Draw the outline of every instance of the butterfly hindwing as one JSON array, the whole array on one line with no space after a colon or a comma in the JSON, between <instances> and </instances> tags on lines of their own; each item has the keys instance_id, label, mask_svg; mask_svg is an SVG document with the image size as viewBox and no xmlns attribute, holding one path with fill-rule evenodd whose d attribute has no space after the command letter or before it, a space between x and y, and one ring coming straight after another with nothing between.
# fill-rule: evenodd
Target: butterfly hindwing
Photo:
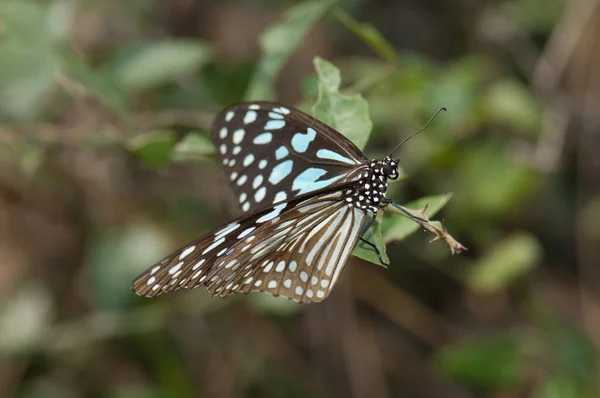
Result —
<instances>
[{"instance_id":1,"label":"butterfly hindwing","mask_svg":"<svg viewBox=\"0 0 600 398\"><path fill-rule=\"evenodd\" d=\"M361 210L347 204L343 199L343 194L350 184L324 189L317 194L303 195L295 199L277 204L238 219L187 245L152 267L134 281L133 288L136 293L146 296L155 296L165 292L202 285L207 286L213 295L226 296L232 293L258 291L279 295L301 302L317 302L327 297L338 277L358 237L365 213Z\"/></svg>"},{"instance_id":2,"label":"butterfly hindwing","mask_svg":"<svg viewBox=\"0 0 600 398\"><path fill-rule=\"evenodd\" d=\"M251 212L282 201L336 184L352 181L360 176L360 169L368 160L362 152L350 141L338 132L321 122L297 110L287 108L281 105L267 102L233 104L221 112L215 119L212 129L212 138L232 189L244 212Z\"/></svg>"}]
</instances>

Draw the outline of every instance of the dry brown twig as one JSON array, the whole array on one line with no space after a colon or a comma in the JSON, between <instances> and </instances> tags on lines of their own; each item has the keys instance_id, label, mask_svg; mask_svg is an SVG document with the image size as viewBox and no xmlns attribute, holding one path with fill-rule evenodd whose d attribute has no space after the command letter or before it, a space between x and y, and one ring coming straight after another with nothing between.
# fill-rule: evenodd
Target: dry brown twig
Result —
<instances>
[{"instance_id":1,"label":"dry brown twig","mask_svg":"<svg viewBox=\"0 0 600 398\"><path fill-rule=\"evenodd\" d=\"M457 254L463 251L468 251L468 249L449 234L442 218L442 222L436 221L431 221L426 215L426 211L428 207L428 202L423 208L416 210L412 210L396 204L395 206L387 206L385 210L394 212L394 213L402 215L410 219L421 226L426 230L435 235L435 237L429 242L432 243L439 240L442 240L446 242L450 248L452 254Z\"/></svg>"}]
</instances>

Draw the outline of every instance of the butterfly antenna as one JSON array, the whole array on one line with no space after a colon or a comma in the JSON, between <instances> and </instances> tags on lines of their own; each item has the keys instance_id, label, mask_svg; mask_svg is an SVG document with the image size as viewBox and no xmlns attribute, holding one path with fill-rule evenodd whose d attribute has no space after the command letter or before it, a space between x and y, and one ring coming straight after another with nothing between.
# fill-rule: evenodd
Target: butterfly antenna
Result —
<instances>
[{"instance_id":1,"label":"butterfly antenna","mask_svg":"<svg viewBox=\"0 0 600 398\"><path fill-rule=\"evenodd\" d=\"M390 158L396 150L410 139L428 127L428 126L435 118L441 111L446 111L448 110L444 107L439 108L435 113L425 125L421 128L407 137L394 148L390 154Z\"/></svg>"}]
</instances>

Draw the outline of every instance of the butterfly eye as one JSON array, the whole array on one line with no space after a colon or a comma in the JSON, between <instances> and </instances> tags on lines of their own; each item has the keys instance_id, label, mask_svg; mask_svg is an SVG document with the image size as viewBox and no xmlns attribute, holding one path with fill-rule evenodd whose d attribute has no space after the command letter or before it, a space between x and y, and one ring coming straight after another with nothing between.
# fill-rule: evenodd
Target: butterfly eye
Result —
<instances>
[{"instance_id":1,"label":"butterfly eye","mask_svg":"<svg viewBox=\"0 0 600 398\"><path fill-rule=\"evenodd\" d=\"M385 177L392 180L396 180L398 178L398 174L397 169L396 167L389 164L387 164L383 166L383 173Z\"/></svg>"}]
</instances>

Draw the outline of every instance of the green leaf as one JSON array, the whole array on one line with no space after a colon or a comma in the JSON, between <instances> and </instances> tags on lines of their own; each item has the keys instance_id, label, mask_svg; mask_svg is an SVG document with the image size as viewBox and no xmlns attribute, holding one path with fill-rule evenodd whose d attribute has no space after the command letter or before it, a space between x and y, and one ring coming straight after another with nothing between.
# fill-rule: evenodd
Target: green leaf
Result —
<instances>
[{"instance_id":1,"label":"green leaf","mask_svg":"<svg viewBox=\"0 0 600 398\"><path fill-rule=\"evenodd\" d=\"M378 212L375 220L372 225L363 237L367 241L375 245L381 256L384 263L389 264L389 259L386 250L386 246L381 231L381 223L384 212ZM377 255L377 252L369 245L360 240L356 244L352 252L352 254L360 258L371 262L375 264L384 266Z\"/></svg>"},{"instance_id":2,"label":"green leaf","mask_svg":"<svg viewBox=\"0 0 600 398\"><path fill-rule=\"evenodd\" d=\"M381 58L390 63L397 64L398 61L396 52L393 46L370 24L361 23L357 21L341 9L338 8L333 11L335 17L350 30L354 33Z\"/></svg>"},{"instance_id":3,"label":"green leaf","mask_svg":"<svg viewBox=\"0 0 600 398\"><path fill-rule=\"evenodd\" d=\"M521 232L513 234L501 241L491 250L486 253L475 265L467 276L466 281L471 289L478 292L492 292L502 288L511 284L512 281L532 270L540 261L542 254L542 249L540 244L534 236L528 233Z\"/></svg>"},{"instance_id":4,"label":"green leaf","mask_svg":"<svg viewBox=\"0 0 600 398\"><path fill-rule=\"evenodd\" d=\"M505 80L494 83L483 97L483 106L487 116L492 121L502 123L511 127L515 127L517 132L522 132L531 135L536 136L540 130L541 120L541 106L529 88L514 80Z\"/></svg>"},{"instance_id":5,"label":"green leaf","mask_svg":"<svg viewBox=\"0 0 600 398\"><path fill-rule=\"evenodd\" d=\"M96 98L103 103L119 111L127 110L129 106L127 94L124 86L120 84L114 75L109 71L92 69L80 56L75 54L69 49L65 49L62 54L62 66L64 71L69 77L85 87L89 94Z\"/></svg>"},{"instance_id":6,"label":"green leaf","mask_svg":"<svg viewBox=\"0 0 600 398\"><path fill-rule=\"evenodd\" d=\"M0 115L15 120L34 120L44 105L44 97L53 84L55 78L60 69L60 61L58 51L60 43L64 42L64 33L56 29L56 25L65 18L69 7L63 3L56 3L52 5L19 1L5 1L0 3L0 19L2 40L0 40Z\"/></svg>"},{"instance_id":7,"label":"green leaf","mask_svg":"<svg viewBox=\"0 0 600 398\"><path fill-rule=\"evenodd\" d=\"M395 214L395 215L388 217L384 217L382 225L382 229L385 242L397 241L402 240L419 229L419 225L407 218ZM426 205L428 205L425 215L428 217L432 217L444 207L452 197L452 194L447 194L443 195L439 195L424 197L413 201L404 206L412 210L417 210L422 208Z\"/></svg>"},{"instance_id":8,"label":"green leaf","mask_svg":"<svg viewBox=\"0 0 600 398\"><path fill-rule=\"evenodd\" d=\"M171 154L171 160L181 162L192 160L196 160L200 158L204 158L215 153L215 149L213 144L209 138L196 132L193 132L186 135L180 142L176 144Z\"/></svg>"},{"instance_id":9,"label":"green leaf","mask_svg":"<svg viewBox=\"0 0 600 398\"><path fill-rule=\"evenodd\" d=\"M282 21L270 27L261 34L260 43L263 54L259 61L245 96L245 100L274 100L274 88L276 77L286 61L302 42L309 31L331 6L331 1L313 0L300 3L290 8L286 13Z\"/></svg>"},{"instance_id":10,"label":"green leaf","mask_svg":"<svg viewBox=\"0 0 600 398\"><path fill-rule=\"evenodd\" d=\"M436 363L443 373L456 380L474 387L485 388L496 390L513 387L519 384L526 372L526 361L521 342L520 336L513 334L506 334L489 335L442 349L437 356Z\"/></svg>"},{"instance_id":11,"label":"green leaf","mask_svg":"<svg viewBox=\"0 0 600 398\"><path fill-rule=\"evenodd\" d=\"M175 80L184 74L194 72L207 63L211 57L211 50L208 45L199 41L183 40L162 40L164 41L153 42L127 47L116 54L111 68L117 79L130 89L138 89L155 86Z\"/></svg>"},{"instance_id":12,"label":"green leaf","mask_svg":"<svg viewBox=\"0 0 600 398\"><path fill-rule=\"evenodd\" d=\"M54 304L52 295L45 286L37 283L29 283L14 292L9 301L0 307L0 343L0 353L6 353L13 354L37 349L43 341L50 329L54 315Z\"/></svg>"},{"instance_id":13,"label":"green leaf","mask_svg":"<svg viewBox=\"0 0 600 398\"><path fill-rule=\"evenodd\" d=\"M175 132L171 130L157 130L144 133L137 136L132 139L125 144L126 148L140 158L149 164L156 167L164 166L170 159L170 155L173 148L175 146L176 138Z\"/></svg>"},{"instance_id":14,"label":"green leaf","mask_svg":"<svg viewBox=\"0 0 600 398\"><path fill-rule=\"evenodd\" d=\"M341 80L341 75L339 69L329 62L315 56L314 63L319 79L319 96L317 102L313 107L312 113L315 117L343 134L355 144L361 151L365 146L367 142L372 128L372 124L369 114L368 103L359 94L350 96L342 95L339 91Z\"/></svg>"}]
</instances>

